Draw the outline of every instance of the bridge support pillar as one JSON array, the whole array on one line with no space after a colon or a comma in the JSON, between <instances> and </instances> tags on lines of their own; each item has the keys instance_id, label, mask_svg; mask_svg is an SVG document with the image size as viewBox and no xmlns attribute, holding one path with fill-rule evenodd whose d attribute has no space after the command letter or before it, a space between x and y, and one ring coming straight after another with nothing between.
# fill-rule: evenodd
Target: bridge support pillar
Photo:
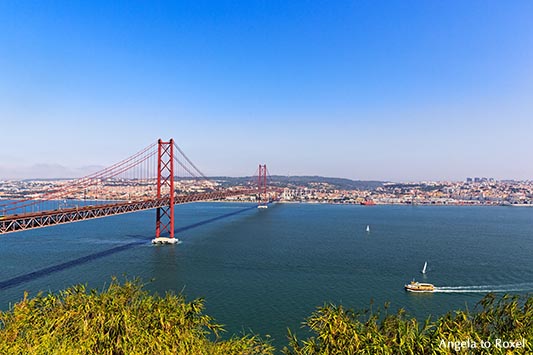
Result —
<instances>
[{"instance_id":1,"label":"bridge support pillar","mask_svg":"<svg viewBox=\"0 0 533 355\"><path fill-rule=\"evenodd\" d=\"M156 238L151 242L155 244L159 243L164 244L174 244L179 241L174 237L174 149L174 142L172 138L167 142L163 142L160 138L158 141L157 194L157 199L159 200L168 198L168 206L160 207L156 209ZM168 233L168 237L161 236Z\"/></svg>"}]
</instances>

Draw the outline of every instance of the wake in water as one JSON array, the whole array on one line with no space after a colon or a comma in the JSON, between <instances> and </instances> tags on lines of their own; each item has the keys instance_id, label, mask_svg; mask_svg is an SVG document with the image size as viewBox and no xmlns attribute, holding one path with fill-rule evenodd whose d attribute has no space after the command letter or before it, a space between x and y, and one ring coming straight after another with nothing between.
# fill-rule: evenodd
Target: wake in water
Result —
<instances>
[{"instance_id":1,"label":"wake in water","mask_svg":"<svg viewBox=\"0 0 533 355\"><path fill-rule=\"evenodd\" d=\"M494 285L467 286L440 287L435 287L434 292L449 293L490 293L488 292L496 293L519 292L525 292L529 291L533 292L533 283L516 283L518 284Z\"/></svg>"}]
</instances>

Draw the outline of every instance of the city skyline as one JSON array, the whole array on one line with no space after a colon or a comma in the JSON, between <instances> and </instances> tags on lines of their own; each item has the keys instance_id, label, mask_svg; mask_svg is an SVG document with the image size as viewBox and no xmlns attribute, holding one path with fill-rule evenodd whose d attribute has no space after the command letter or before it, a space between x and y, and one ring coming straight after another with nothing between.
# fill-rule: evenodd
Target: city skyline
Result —
<instances>
[{"instance_id":1,"label":"city skyline","mask_svg":"<svg viewBox=\"0 0 533 355\"><path fill-rule=\"evenodd\" d=\"M39 171L45 177L77 177L119 161L160 138L173 138L207 176L251 176L258 163L267 163L272 175L313 175L342 177L357 180L406 181L439 180L459 181L473 176L523 180L533 180L531 132L533 128L533 27L533 4L527 1L499 2L474 1L470 2L385 1L296 2L268 1L229 2L199 1L187 3L93 2L42 1L38 2L3 1L0 5L0 164L0 178L30 178Z\"/></svg>"}]
</instances>

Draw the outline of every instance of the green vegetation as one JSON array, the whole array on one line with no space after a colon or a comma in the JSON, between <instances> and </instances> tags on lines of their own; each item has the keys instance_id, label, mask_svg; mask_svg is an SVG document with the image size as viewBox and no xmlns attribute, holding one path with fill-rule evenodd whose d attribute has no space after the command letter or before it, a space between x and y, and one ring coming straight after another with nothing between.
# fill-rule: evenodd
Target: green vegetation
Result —
<instances>
[{"instance_id":1,"label":"green vegetation","mask_svg":"<svg viewBox=\"0 0 533 355\"><path fill-rule=\"evenodd\" d=\"M220 337L223 328L203 312L203 301L199 299L187 303L183 296L169 293L162 297L148 293L137 279L120 284L115 278L107 289L101 292L86 289L83 285L74 286L57 294L38 295L30 300L27 295L8 312L0 312L0 354L165 354L232 355L274 354L274 349L268 342L255 335L245 335L225 340ZM483 298L475 312L463 311L451 312L434 320L428 319L420 325L416 319L408 317L403 310L389 315L387 304L383 311L364 311L359 313L334 305L326 305L317 309L303 324L312 332L310 338L300 339L289 330L289 342L282 352L287 355L398 354L526 354L533 353L533 297L506 296L499 298L490 294Z\"/></svg>"},{"instance_id":2,"label":"green vegetation","mask_svg":"<svg viewBox=\"0 0 533 355\"><path fill-rule=\"evenodd\" d=\"M461 311L450 312L434 321L428 318L422 325L416 319L407 317L403 309L392 315L369 312L356 313L341 306L329 305L320 308L303 324L316 334L304 340L298 340L296 336L289 331L289 348L283 349L286 355L394 354L453 354L457 353L472 354L533 354L533 296L523 300L518 296L504 296L498 300L494 294L488 294L479 303L477 312Z\"/></svg>"},{"instance_id":3,"label":"green vegetation","mask_svg":"<svg viewBox=\"0 0 533 355\"><path fill-rule=\"evenodd\" d=\"M144 290L139 280L127 281L120 285L115 278L106 291L100 292L93 290L88 292L83 285L78 285L56 294L39 295L29 300L26 296L9 311L0 313L0 354L177 354L219 355L234 354L273 354L273 347L256 336L244 336L222 341L219 337L222 327L214 322L209 316L202 314L203 301L198 299L188 303L183 296L169 293L162 297L151 295Z\"/></svg>"}]
</instances>

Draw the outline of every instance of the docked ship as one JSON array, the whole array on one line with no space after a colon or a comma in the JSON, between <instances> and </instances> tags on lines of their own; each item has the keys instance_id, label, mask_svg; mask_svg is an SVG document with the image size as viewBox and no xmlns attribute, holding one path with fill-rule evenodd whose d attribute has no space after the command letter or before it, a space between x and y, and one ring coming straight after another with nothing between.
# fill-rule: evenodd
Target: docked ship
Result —
<instances>
[{"instance_id":1,"label":"docked ship","mask_svg":"<svg viewBox=\"0 0 533 355\"><path fill-rule=\"evenodd\" d=\"M367 199L359 203L362 205L367 206L372 206L376 204L373 200L369 199Z\"/></svg>"},{"instance_id":2,"label":"docked ship","mask_svg":"<svg viewBox=\"0 0 533 355\"><path fill-rule=\"evenodd\" d=\"M407 284L404 286L406 291L415 292L434 292L435 288L436 287L432 284L428 283L423 283L415 282L414 280L410 282L412 283Z\"/></svg>"}]
</instances>

